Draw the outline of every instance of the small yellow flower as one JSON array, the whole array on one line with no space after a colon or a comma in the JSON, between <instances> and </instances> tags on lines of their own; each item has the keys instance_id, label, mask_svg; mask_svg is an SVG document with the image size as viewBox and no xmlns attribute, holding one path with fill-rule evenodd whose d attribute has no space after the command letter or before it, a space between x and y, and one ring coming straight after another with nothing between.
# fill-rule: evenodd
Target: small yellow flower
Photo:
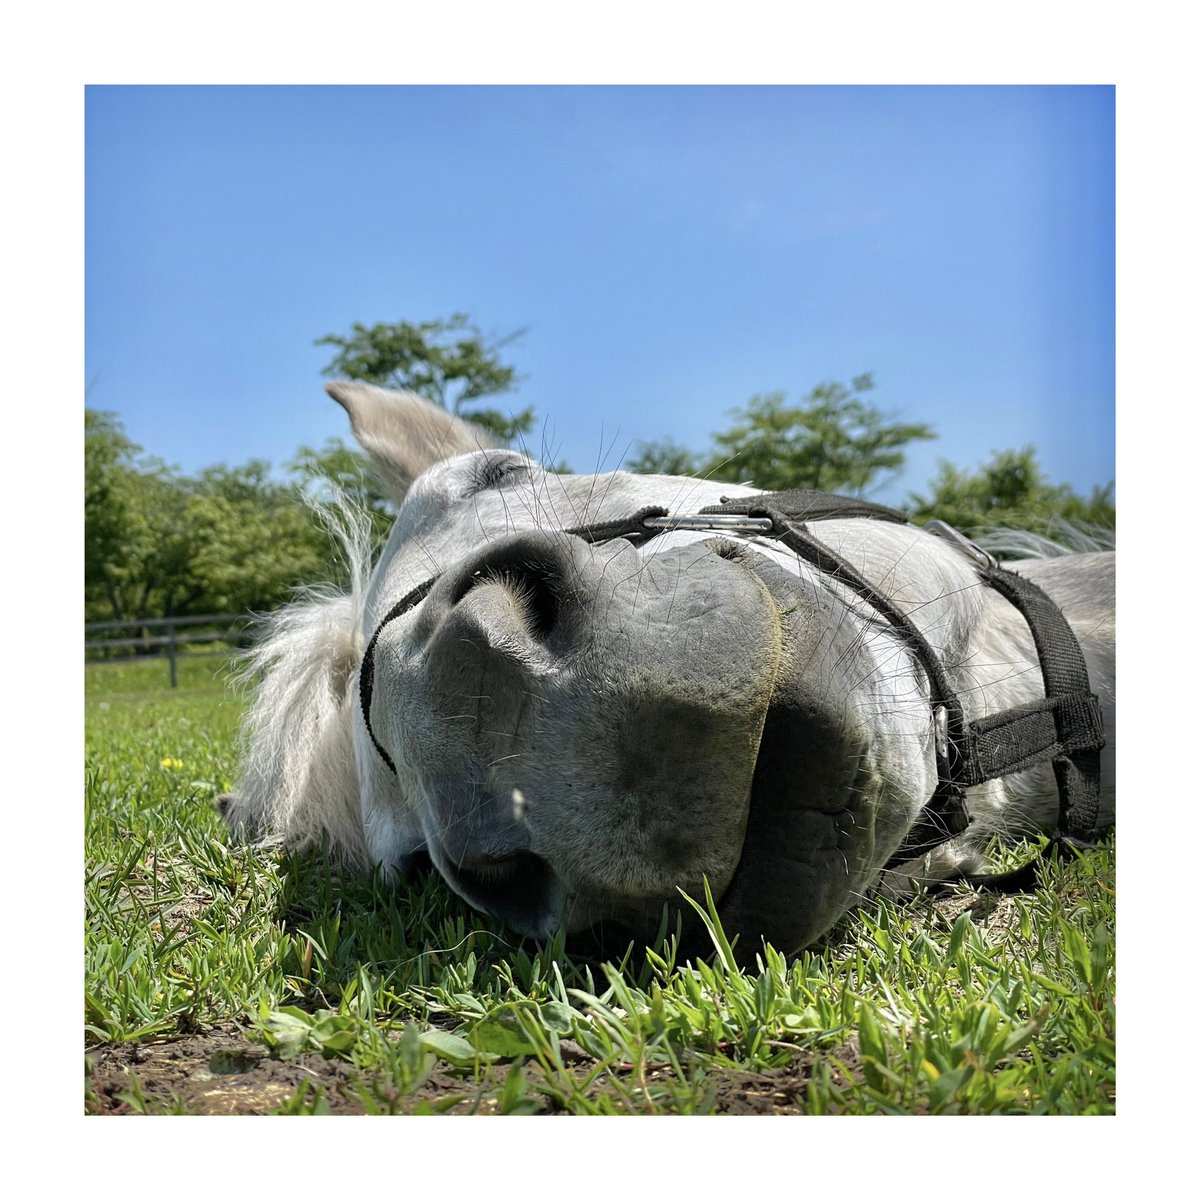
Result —
<instances>
[{"instance_id":1,"label":"small yellow flower","mask_svg":"<svg viewBox=\"0 0 1200 1200\"><path fill-rule=\"evenodd\" d=\"M181 769L184 765L181 759L169 757L165 757L160 761L160 766L165 769Z\"/></svg>"}]
</instances>

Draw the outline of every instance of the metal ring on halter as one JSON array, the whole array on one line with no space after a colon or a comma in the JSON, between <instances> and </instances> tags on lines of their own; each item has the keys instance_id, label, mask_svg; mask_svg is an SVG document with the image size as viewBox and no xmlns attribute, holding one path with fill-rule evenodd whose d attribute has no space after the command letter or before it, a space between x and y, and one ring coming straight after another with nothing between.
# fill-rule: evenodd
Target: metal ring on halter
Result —
<instances>
[{"instance_id":1,"label":"metal ring on halter","mask_svg":"<svg viewBox=\"0 0 1200 1200\"><path fill-rule=\"evenodd\" d=\"M679 529L692 530L767 532L774 528L774 523L770 518L760 517L752 517L730 514L690 514L646 517L642 522L645 527L654 529L667 530Z\"/></svg>"}]
</instances>

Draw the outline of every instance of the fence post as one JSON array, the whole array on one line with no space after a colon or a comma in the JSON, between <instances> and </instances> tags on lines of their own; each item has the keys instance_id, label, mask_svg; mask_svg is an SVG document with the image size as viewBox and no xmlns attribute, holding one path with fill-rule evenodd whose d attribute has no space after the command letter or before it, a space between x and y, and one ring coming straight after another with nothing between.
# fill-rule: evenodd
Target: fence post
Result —
<instances>
[{"instance_id":1,"label":"fence post","mask_svg":"<svg viewBox=\"0 0 1200 1200\"><path fill-rule=\"evenodd\" d=\"M167 635L169 640L167 649L168 653L170 676L170 686L177 689L177 674L175 628L174 624L167 625Z\"/></svg>"}]
</instances>

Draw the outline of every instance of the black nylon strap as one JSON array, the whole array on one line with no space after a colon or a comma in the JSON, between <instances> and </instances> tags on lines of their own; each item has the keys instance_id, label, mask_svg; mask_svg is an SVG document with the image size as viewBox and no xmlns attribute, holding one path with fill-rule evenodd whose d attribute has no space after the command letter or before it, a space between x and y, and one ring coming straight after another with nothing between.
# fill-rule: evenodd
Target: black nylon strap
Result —
<instances>
[{"instance_id":1,"label":"black nylon strap","mask_svg":"<svg viewBox=\"0 0 1200 1200\"><path fill-rule=\"evenodd\" d=\"M988 779L1007 774L1051 757L1060 799L1059 830L1072 838L1094 840L1099 809L1099 752L1106 743L1099 700L1091 691L1086 661L1073 631L1058 607L1038 586L1013 572L1000 568L980 570L981 576L1022 613L1032 633L1043 678L1046 700L985 718L973 725L967 744L968 768L973 772L989 769Z\"/></svg>"},{"instance_id":2,"label":"black nylon strap","mask_svg":"<svg viewBox=\"0 0 1200 1200\"><path fill-rule=\"evenodd\" d=\"M660 506L648 506L639 510L630 517L608 522L566 529L565 533L582 539L590 544L621 538L641 537L649 538L662 531L645 527L644 523L647 518L668 516L670 511Z\"/></svg>"},{"instance_id":3,"label":"black nylon strap","mask_svg":"<svg viewBox=\"0 0 1200 1200\"><path fill-rule=\"evenodd\" d=\"M759 515L755 510L767 506L787 515L787 520L801 523L811 520L860 517L904 524L908 519L898 511L869 501L808 489L793 489L784 491L724 500L718 505L701 508L702 513L735 513L745 515Z\"/></svg>"},{"instance_id":4,"label":"black nylon strap","mask_svg":"<svg viewBox=\"0 0 1200 1200\"><path fill-rule=\"evenodd\" d=\"M1073 694L1036 701L981 718L968 726L962 775L965 783L970 786L1027 768L1049 758L1085 750L1099 749L1104 743L1103 723L1098 700L1092 694L1085 697Z\"/></svg>"},{"instance_id":5,"label":"black nylon strap","mask_svg":"<svg viewBox=\"0 0 1200 1200\"><path fill-rule=\"evenodd\" d=\"M440 576L440 574L428 579L409 592L387 612L375 630L365 651L359 674L359 687L360 703L367 731L377 752L393 774L397 774L394 762L375 736L371 723L370 712L373 693L374 661L374 650L380 634L386 625L413 607L423 599Z\"/></svg>"}]
</instances>

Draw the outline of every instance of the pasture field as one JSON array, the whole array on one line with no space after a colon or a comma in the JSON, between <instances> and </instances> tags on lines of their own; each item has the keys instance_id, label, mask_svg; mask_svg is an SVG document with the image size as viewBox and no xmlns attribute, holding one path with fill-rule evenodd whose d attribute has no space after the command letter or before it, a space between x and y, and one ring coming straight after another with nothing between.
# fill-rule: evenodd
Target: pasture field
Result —
<instances>
[{"instance_id":1,"label":"pasture field","mask_svg":"<svg viewBox=\"0 0 1200 1200\"><path fill-rule=\"evenodd\" d=\"M88 667L86 682L85 1110L90 1113L636 1113L1111 1113L1115 1111L1114 851L1046 866L1038 893L1015 898L980 895L965 888L904 903L870 900L819 946L790 959L766 948L753 972L734 967L720 924L710 921L714 951L706 961L679 962L666 931L653 949L607 947L608 954L526 943L460 904L432 874L405 885L352 874L319 853L286 863L273 853L230 845L211 799L235 782L240 700L212 659L183 659L178 690L168 689L163 663ZM996 855L1000 868L1019 861L1008 851Z\"/></svg>"}]
</instances>

